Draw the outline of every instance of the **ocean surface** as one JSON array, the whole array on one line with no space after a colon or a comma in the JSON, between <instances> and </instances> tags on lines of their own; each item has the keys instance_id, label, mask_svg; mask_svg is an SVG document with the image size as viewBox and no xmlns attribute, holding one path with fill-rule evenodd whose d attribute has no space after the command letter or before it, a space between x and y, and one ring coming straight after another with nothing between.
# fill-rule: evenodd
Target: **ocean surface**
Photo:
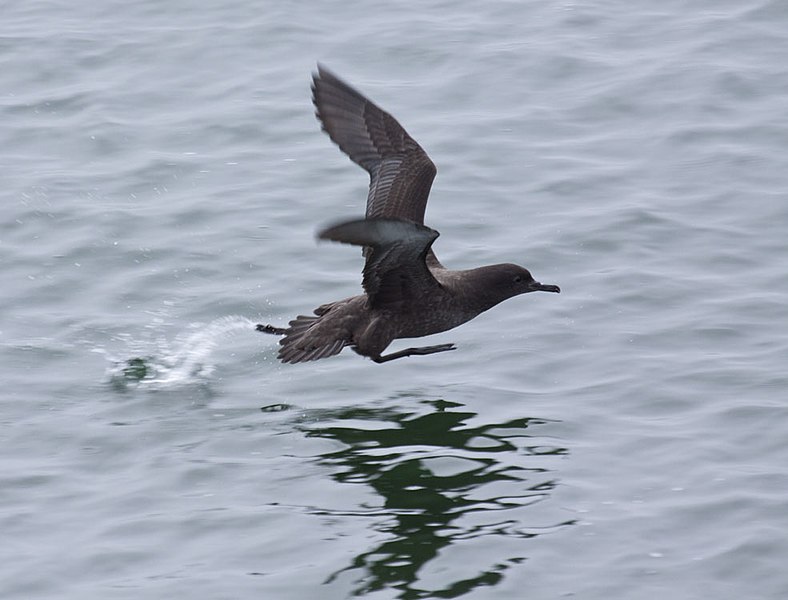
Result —
<instances>
[{"instance_id":1,"label":"ocean surface","mask_svg":"<svg viewBox=\"0 0 788 600\"><path fill-rule=\"evenodd\" d=\"M788 63L788 4L784 0L600 1L254 2L4 0L0 15L0 598L11 599L427 599L788 599ZM395 115L439 166L425 222L441 232L434 249L449 268L515 261L563 292L515 297L458 329L418 342L458 344L456 351L377 365L351 352L316 363L281 365L275 338L254 332L255 322L283 325L320 304L359 293L361 260L357 249L313 240L319 226L363 213L368 177L333 145L314 118L308 84L319 60Z\"/></svg>"}]
</instances>

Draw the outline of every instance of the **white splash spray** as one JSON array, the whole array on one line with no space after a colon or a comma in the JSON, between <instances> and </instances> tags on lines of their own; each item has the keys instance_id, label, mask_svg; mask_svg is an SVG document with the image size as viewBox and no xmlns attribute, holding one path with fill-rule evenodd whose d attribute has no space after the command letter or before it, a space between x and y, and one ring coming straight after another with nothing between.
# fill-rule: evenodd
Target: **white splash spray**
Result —
<instances>
[{"instance_id":1,"label":"white splash spray","mask_svg":"<svg viewBox=\"0 0 788 600\"><path fill-rule=\"evenodd\" d=\"M134 385L138 387L170 387L204 382L214 370L214 366L210 361L211 355L219 343L230 335L240 332L254 333L255 322L245 317L237 316L227 316L215 320L192 333L179 336L171 343L164 339L158 339L155 353L146 352L139 347L140 343L127 338L129 347L142 352L129 358L119 358L111 355L104 349L93 350L106 356L111 364L108 370L108 376L113 384L124 388Z\"/></svg>"}]
</instances>

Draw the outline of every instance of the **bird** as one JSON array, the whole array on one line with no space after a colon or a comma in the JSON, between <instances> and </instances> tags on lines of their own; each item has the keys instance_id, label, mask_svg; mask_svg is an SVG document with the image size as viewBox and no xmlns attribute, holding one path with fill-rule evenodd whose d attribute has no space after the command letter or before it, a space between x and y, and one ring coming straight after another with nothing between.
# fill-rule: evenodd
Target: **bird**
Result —
<instances>
[{"instance_id":1,"label":"bird","mask_svg":"<svg viewBox=\"0 0 788 600\"><path fill-rule=\"evenodd\" d=\"M449 330L462 324L509 298L534 291L560 292L559 286L537 282L526 268L510 263L490 265L466 270L450 270L443 266L431 248L439 233L424 224L424 213L436 171L433 161L397 120L320 63L312 77L312 99L321 128L351 160L368 172L370 180L365 217L341 221L323 228L317 234L318 239L362 247L365 262L362 275L363 294L320 305L311 315L299 315L285 327L257 324L257 331L280 336L278 358L285 363L297 363L327 358L338 354L347 347L378 364L401 358L456 350L453 343L408 348L383 355L394 339L422 337Z\"/></svg>"}]
</instances>

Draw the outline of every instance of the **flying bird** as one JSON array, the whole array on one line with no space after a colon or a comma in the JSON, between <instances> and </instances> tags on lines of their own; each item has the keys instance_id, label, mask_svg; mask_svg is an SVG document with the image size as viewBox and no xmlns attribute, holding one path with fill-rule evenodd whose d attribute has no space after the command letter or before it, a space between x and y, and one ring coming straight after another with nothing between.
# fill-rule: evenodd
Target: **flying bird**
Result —
<instances>
[{"instance_id":1,"label":"flying bird","mask_svg":"<svg viewBox=\"0 0 788 600\"><path fill-rule=\"evenodd\" d=\"M363 294L321 305L314 310L314 316L298 315L286 328L257 324L258 331L282 336L278 357L283 363L295 363L326 358L337 354L347 347L379 364L407 356L432 354L456 349L454 343L409 348L384 355L385 349L396 339L421 337L449 330L470 320L508 298L535 291L560 292L559 286L537 282L526 268L513 264L497 264L466 270L448 270L440 263L431 247L439 233L423 224L426 205L436 169L428 155L394 118L323 66L319 64L312 83L313 102L322 128L349 158L368 172L370 179L365 218L341 222L322 229L317 238L363 247L365 262L363 273Z\"/></svg>"}]
</instances>

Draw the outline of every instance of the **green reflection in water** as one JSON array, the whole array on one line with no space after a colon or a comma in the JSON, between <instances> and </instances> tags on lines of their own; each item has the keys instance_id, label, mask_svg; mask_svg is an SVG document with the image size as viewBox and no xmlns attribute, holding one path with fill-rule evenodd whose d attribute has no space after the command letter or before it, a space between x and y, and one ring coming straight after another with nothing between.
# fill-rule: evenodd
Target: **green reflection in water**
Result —
<instances>
[{"instance_id":1,"label":"green reflection in water","mask_svg":"<svg viewBox=\"0 0 788 600\"><path fill-rule=\"evenodd\" d=\"M485 536L503 536L509 539L527 540L572 524L573 520L537 526L524 524L528 508L549 498L558 481L546 465L569 453L565 448L538 443L533 430L548 421L534 418L519 418L501 423L477 424L477 413L461 411L463 405L441 400L420 401L421 412L408 412L395 408L350 408L334 411L319 411L319 425L302 425L307 435L341 441L345 448L319 456L318 462L331 466L334 478L341 483L370 485L382 499L382 508L358 514L370 518L372 528L386 537L386 541L357 555L349 566L330 575L325 583L353 574L355 596L393 588L401 599L457 598L479 587L497 585L506 570L526 559L523 555L499 557L486 567L467 563L447 574L438 589L427 589L419 580L433 560L457 546ZM489 561L491 553L485 552L478 562Z\"/></svg>"}]
</instances>

